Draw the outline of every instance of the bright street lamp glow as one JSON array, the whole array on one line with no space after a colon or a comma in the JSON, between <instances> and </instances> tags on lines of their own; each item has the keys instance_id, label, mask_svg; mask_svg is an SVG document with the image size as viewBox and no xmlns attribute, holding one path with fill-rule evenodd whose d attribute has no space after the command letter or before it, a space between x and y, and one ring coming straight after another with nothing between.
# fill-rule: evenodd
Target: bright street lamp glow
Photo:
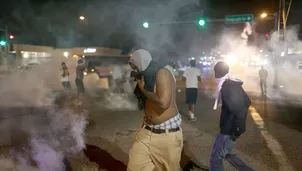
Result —
<instances>
[{"instance_id":1,"label":"bright street lamp glow","mask_svg":"<svg viewBox=\"0 0 302 171\"><path fill-rule=\"evenodd\" d=\"M68 52L64 52L63 55L64 57L68 58L69 54Z\"/></svg>"},{"instance_id":2,"label":"bright street lamp glow","mask_svg":"<svg viewBox=\"0 0 302 171\"><path fill-rule=\"evenodd\" d=\"M269 15L267 13L263 13L259 16L262 18L265 18Z\"/></svg>"},{"instance_id":3,"label":"bright street lamp glow","mask_svg":"<svg viewBox=\"0 0 302 171\"><path fill-rule=\"evenodd\" d=\"M148 22L144 22L143 25L143 27L148 28L149 27L149 23Z\"/></svg>"},{"instance_id":4,"label":"bright street lamp glow","mask_svg":"<svg viewBox=\"0 0 302 171\"><path fill-rule=\"evenodd\" d=\"M84 16L80 16L79 19L81 20L85 20L85 17Z\"/></svg>"},{"instance_id":5,"label":"bright street lamp glow","mask_svg":"<svg viewBox=\"0 0 302 171\"><path fill-rule=\"evenodd\" d=\"M23 56L23 58L29 58L29 54L28 53L24 53Z\"/></svg>"},{"instance_id":6,"label":"bright street lamp glow","mask_svg":"<svg viewBox=\"0 0 302 171\"><path fill-rule=\"evenodd\" d=\"M231 66L237 63L237 58L236 57L232 55L228 55L225 59L225 62L230 66Z\"/></svg>"}]
</instances>

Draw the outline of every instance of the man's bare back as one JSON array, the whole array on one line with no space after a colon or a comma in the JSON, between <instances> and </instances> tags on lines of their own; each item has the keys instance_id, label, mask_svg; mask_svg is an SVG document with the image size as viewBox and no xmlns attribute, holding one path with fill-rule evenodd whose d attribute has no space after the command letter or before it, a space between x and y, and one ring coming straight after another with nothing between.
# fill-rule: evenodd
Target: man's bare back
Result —
<instances>
[{"instance_id":1,"label":"man's bare back","mask_svg":"<svg viewBox=\"0 0 302 171\"><path fill-rule=\"evenodd\" d=\"M162 96L160 98L163 102L161 105L154 102L149 99L147 99L145 106L145 110L144 110L147 123L151 124L156 125L160 124L169 119L177 115L178 111L175 98L176 96L176 84L173 76L170 71L164 68L158 71L156 75L156 84L154 90L154 94L155 92L158 96Z\"/></svg>"}]
</instances>

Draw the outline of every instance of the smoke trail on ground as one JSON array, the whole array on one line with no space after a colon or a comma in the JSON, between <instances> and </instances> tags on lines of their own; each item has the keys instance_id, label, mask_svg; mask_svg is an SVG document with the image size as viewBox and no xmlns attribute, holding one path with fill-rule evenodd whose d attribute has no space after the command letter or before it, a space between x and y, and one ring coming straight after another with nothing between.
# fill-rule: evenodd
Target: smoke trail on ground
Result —
<instances>
[{"instance_id":1,"label":"smoke trail on ground","mask_svg":"<svg viewBox=\"0 0 302 171\"><path fill-rule=\"evenodd\" d=\"M54 94L53 90L60 86L60 64L56 65L57 61L52 61L21 72L15 72L8 77L1 80L0 85L0 124L1 126L0 131L3 136L1 145L5 145L14 146L11 154L17 163L30 167L31 163L36 163L40 170L45 171L53 170L58 171L63 171L64 167L63 158L80 152L85 146L84 139L84 135L87 113L81 110L76 110L73 104L74 98L72 94Z\"/></svg>"}]
</instances>

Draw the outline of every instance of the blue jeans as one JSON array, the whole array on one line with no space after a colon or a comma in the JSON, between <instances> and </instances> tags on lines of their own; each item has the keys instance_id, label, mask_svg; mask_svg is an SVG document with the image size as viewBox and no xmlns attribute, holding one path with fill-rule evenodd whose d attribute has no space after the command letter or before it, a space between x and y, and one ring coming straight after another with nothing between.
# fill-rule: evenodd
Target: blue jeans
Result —
<instances>
[{"instance_id":1,"label":"blue jeans","mask_svg":"<svg viewBox=\"0 0 302 171\"><path fill-rule=\"evenodd\" d=\"M236 141L232 140L231 136L227 135L219 134L216 139L214 145L211 155L210 160L210 171L224 171L223 162L224 158L225 159L234 167L238 170L241 171L253 171L253 169L252 169L245 164L242 160L237 157L234 151Z\"/></svg>"}]
</instances>

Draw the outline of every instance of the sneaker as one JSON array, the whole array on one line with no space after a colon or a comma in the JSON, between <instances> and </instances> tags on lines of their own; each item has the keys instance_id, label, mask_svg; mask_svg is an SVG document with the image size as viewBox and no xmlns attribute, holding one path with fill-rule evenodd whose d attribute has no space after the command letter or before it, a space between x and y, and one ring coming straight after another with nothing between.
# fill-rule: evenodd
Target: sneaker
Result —
<instances>
[{"instance_id":1,"label":"sneaker","mask_svg":"<svg viewBox=\"0 0 302 171\"><path fill-rule=\"evenodd\" d=\"M82 102L80 100L77 104L77 106L83 105L82 104Z\"/></svg>"},{"instance_id":2,"label":"sneaker","mask_svg":"<svg viewBox=\"0 0 302 171\"><path fill-rule=\"evenodd\" d=\"M197 121L197 119L194 115L193 117L190 117L189 120L192 121Z\"/></svg>"},{"instance_id":3,"label":"sneaker","mask_svg":"<svg viewBox=\"0 0 302 171\"><path fill-rule=\"evenodd\" d=\"M197 119L195 116L195 114L193 112L189 111L189 120L192 121L196 121Z\"/></svg>"},{"instance_id":4,"label":"sneaker","mask_svg":"<svg viewBox=\"0 0 302 171\"><path fill-rule=\"evenodd\" d=\"M75 100L74 103L76 106L79 106L83 103L81 101L77 100Z\"/></svg>"}]
</instances>

